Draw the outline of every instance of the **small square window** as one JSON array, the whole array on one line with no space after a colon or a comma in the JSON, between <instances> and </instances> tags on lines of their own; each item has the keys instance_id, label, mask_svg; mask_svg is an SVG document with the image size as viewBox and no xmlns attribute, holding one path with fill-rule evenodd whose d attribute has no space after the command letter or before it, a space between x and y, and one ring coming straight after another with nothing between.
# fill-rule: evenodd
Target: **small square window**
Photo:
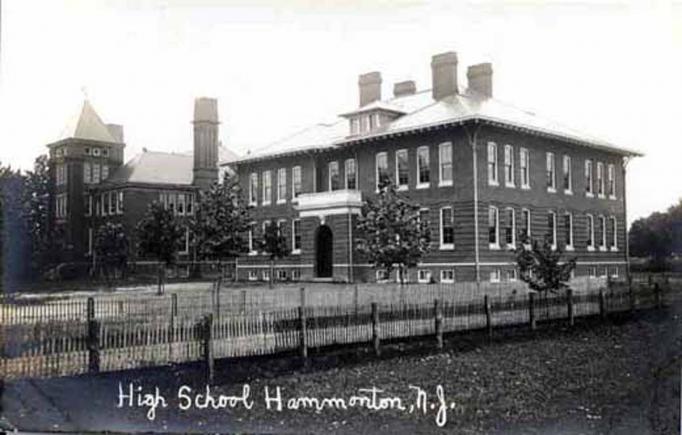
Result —
<instances>
[{"instance_id":1,"label":"small square window","mask_svg":"<svg viewBox=\"0 0 682 435\"><path fill-rule=\"evenodd\" d=\"M270 279L270 271L267 269L262 271L262 280L265 281L269 281Z\"/></svg>"},{"instance_id":2,"label":"small square window","mask_svg":"<svg viewBox=\"0 0 682 435\"><path fill-rule=\"evenodd\" d=\"M500 271L499 269L495 269L490 272L490 282L500 282Z\"/></svg>"},{"instance_id":3,"label":"small square window","mask_svg":"<svg viewBox=\"0 0 682 435\"><path fill-rule=\"evenodd\" d=\"M277 271L277 278L278 280L283 281L287 279L287 271L282 269L281 269Z\"/></svg>"},{"instance_id":4,"label":"small square window","mask_svg":"<svg viewBox=\"0 0 682 435\"><path fill-rule=\"evenodd\" d=\"M378 269L380 270L376 270L375 274L377 283L378 282L387 282L389 278L387 271L383 269Z\"/></svg>"},{"instance_id":5,"label":"small square window","mask_svg":"<svg viewBox=\"0 0 682 435\"><path fill-rule=\"evenodd\" d=\"M455 277L454 270L450 269L445 269L447 270L441 270L440 273L440 282L443 283L454 283L455 279Z\"/></svg>"},{"instance_id":6,"label":"small square window","mask_svg":"<svg viewBox=\"0 0 682 435\"><path fill-rule=\"evenodd\" d=\"M251 269L253 270L249 270L248 275L249 282L250 281L257 281L258 279L258 274L257 270Z\"/></svg>"},{"instance_id":7,"label":"small square window","mask_svg":"<svg viewBox=\"0 0 682 435\"><path fill-rule=\"evenodd\" d=\"M418 282L421 283L430 283L431 281L431 271L426 269L422 269L418 270Z\"/></svg>"},{"instance_id":8,"label":"small square window","mask_svg":"<svg viewBox=\"0 0 682 435\"><path fill-rule=\"evenodd\" d=\"M300 270L298 269L293 269L291 274L292 280L298 281L299 279L300 281Z\"/></svg>"}]
</instances>

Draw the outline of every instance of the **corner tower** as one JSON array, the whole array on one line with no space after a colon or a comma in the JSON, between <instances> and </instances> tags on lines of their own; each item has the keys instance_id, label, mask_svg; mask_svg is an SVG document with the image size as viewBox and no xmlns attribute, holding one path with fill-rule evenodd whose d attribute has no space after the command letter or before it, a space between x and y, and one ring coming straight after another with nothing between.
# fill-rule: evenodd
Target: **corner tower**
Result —
<instances>
[{"instance_id":1,"label":"corner tower","mask_svg":"<svg viewBox=\"0 0 682 435\"><path fill-rule=\"evenodd\" d=\"M203 97L195 99L193 127L194 141L193 156L194 154L193 175L193 184L204 190L209 188L213 182L218 181L218 142L219 122L217 104L217 99Z\"/></svg>"}]
</instances>

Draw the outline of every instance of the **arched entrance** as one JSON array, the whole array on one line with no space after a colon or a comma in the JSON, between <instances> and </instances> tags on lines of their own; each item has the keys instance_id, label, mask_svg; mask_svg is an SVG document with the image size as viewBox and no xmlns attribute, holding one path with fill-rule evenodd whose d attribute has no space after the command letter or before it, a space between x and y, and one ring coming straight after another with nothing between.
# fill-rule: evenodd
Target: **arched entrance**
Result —
<instances>
[{"instance_id":1,"label":"arched entrance","mask_svg":"<svg viewBox=\"0 0 682 435\"><path fill-rule=\"evenodd\" d=\"M320 278L331 278L333 274L333 235L331 229L326 225L321 225L317 230L315 241L316 255L316 276Z\"/></svg>"}]
</instances>

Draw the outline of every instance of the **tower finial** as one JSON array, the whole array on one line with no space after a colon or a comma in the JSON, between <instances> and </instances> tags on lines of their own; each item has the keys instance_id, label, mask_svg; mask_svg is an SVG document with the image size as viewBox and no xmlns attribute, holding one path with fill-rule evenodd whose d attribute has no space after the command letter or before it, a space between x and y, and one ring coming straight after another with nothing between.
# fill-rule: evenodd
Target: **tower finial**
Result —
<instances>
[{"instance_id":1,"label":"tower finial","mask_svg":"<svg viewBox=\"0 0 682 435\"><path fill-rule=\"evenodd\" d=\"M89 99L88 96L87 87L83 85L80 89L83 96L84 100L88 100Z\"/></svg>"}]
</instances>

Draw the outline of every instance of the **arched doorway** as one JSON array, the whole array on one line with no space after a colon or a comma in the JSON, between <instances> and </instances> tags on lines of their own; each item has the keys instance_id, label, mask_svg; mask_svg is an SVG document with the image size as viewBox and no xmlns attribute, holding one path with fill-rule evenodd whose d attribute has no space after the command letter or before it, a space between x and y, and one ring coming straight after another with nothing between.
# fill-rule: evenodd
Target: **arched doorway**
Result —
<instances>
[{"instance_id":1,"label":"arched doorway","mask_svg":"<svg viewBox=\"0 0 682 435\"><path fill-rule=\"evenodd\" d=\"M331 278L333 274L333 235L331 229L326 225L321 225L317 230L315 246L316 248L316 276L320 278Z\"/></svg>"}]
</instances>

